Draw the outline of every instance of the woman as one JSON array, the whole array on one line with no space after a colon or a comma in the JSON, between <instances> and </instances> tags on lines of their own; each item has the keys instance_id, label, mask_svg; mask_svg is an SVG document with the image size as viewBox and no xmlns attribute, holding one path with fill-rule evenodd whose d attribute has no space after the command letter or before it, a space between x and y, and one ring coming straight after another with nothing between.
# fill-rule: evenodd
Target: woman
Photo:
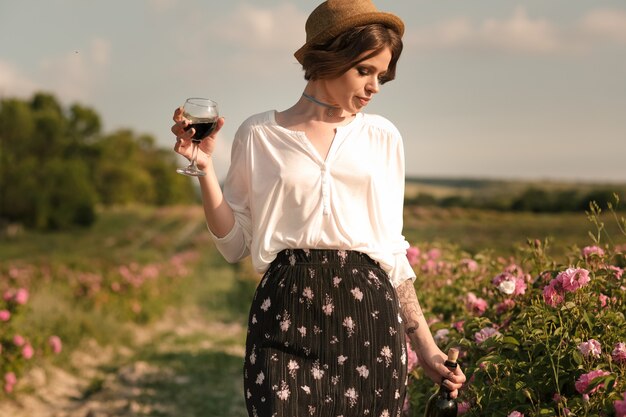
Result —
<instances>
[{"instance_id":1,"label":"woman","mask_svg":"<svg viewBox=\"0 0 626 417\"><path fill-rule=\"evenodd\" d=\"M202 143L197 165L209 175L199 178L208 227L219 250L228 261L235 262L250 254L256 270L264 273L251 305L244 371L244 389L249 416L398 416L402 411L407 373L405 339L408 335L428 376L438 383L444 380L455 396L465 379L461 369L451 372L442 364L447 357L436 345L422 314L413 285L415 275L406 258L407 243L402 235L404 160L401 136L391 121L361 112L385 82L392 80L402 48L403 23L397 16L378 11L369 0L327 0L314 10L306 22L307 42L294 55L302 65L307 83L299 102L283 112L270 111L249 117L238 129L233 143L231 164L222 193L213 169L211 156L217 132L225 121L220 119L216 131ZM188 123L182 116L182 109L176 109L172 131L177 137L176 152L190 158L192 129L185 131Z\"/></svg>"}]
</instances>

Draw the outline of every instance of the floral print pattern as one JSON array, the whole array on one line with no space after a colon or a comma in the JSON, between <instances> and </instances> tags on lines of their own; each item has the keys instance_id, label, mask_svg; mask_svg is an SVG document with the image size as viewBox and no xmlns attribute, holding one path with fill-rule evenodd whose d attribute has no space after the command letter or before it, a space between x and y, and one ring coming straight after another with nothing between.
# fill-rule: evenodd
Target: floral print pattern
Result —
<instances>
[{"instance_id":1,"label":"floral print pattern","mask_svg":"<svg viewBox=\"0 0 626 417\"><path fill-rule=\"evenodd\" d=\"M355 251L331 250L305 250L295 249L282 251L268 269L257 289L250 311L244 368L244 392L249 415L253 417L291 417L295 416L342 417L370 416L375 417L397 417L401 415L406 390L407 364L402 321L398 313L398 303L395 292L387 276L377 263L366 255Z\"/></svg>"}]
</instances>

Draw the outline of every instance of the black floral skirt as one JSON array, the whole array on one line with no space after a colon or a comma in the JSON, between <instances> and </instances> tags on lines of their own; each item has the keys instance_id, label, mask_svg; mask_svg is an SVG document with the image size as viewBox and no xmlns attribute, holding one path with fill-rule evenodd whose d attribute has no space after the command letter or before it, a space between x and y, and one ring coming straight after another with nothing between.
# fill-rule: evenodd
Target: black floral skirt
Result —
<instances>
[{"instance_id":1,"label":"black floral skirt","mask_svg":"<svg viewBox=\"0 0 626 417\"><path fill-rule=\"evenodd\" d=\"M295 249L281 251L264 275L256 291L250 311L244 369L244 391L249 417L294 417L298 416L339 417L359 416L394 417L401 415L406 389L406 345L396 294L386 274L377 263L363 253L352 251Z\"/></svg>"}]
</instances>

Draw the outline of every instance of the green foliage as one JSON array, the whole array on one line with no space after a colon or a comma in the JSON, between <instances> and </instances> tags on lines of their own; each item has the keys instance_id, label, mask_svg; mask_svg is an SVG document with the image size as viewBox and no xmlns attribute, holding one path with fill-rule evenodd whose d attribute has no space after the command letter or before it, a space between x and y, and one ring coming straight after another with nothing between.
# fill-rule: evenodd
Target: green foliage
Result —
<instances>
[{"instance_id":1,"label":"green foliage","mask_svg":"<svg viewBox=\"0 0 626 417\"><path fill-rule=\"evenodd\" d=\"M74 102L66 111L54 96L44 93L37 93L28 101L10 98L0 101L0 223L13 222L43 230L64 229L76 226L90 226L96 219L96 205L122 205L135 203L164 205L194 202L197 196L190 180L175 173L175 160L173 152L156 148L153 137L135 134L129 130L122 130L109 134L102 134L100 117L95 110Z\"/></svg>"},{"instance_id":2,"label":"green foliage","mask_svg":"<svg viewBox=\"0 0 626 417\"><path fill-rule=\"evenodd\" d=\"M625 234L604 245L604 223L599 218L601 209L593 203L588 214L598 232L593 234L593 245L570 251L566 263L557 263L551 257L546 242L529 240L527 248L516 256L508 259L484 253L471 257L453 247L414 250L413 262L418 274L416 286L436 340L444 351L453 346L460 346L462 353L461 364L469 381L461 392L462 408L466 416L507 416L515 410L526 416L590 416L615 415L613 402L621 399L626 391L626 351L616 354L621 343L626 343L626 277L623 269L626 247L623 241ZM416 367L411 374L409 389L413 416L422 416L424 400L432 391L433 383ZM557 288L558 297L552 298L547 288ZM580 273L572 286L568 279L575 272ZM600 351L589 351L589 345L597 342ZM502 281L514 283L512 287L501 286Z\"/></svg>"},{"instance_id":3,"label":"green foliage","mask_svg":"<svg viewBox=\"0 0 626 417\"><path fill-rule=\"evenodd\" d=\"M157 209L143 207L131 209L106 210L90 231L80 230L52 232L26 231L9 242L0 240L0 402L4 394L12 394L12 384L6 385L5 375L12 373L19 381L28 369L40 364L42 359L64 362L71 351L87 339L94 339L101 344L125 343L128 339L126 323L143 324L162 316L169 306L185 304L191 297L207 296L215 287L206 288L209 274L214 277L217 271L229 278L230 269L223 272L225 261L210 267L200 264L201 257L197 248L209 244L201 207L174 207ZM54 355L52 337L57 338L61 351ZM209 260L218 258L209 247ZM201 273L193 274L198 267L207 267ZM230 280L218 279L219 283L230 284ZM23 341L16 344L16 335Z\"/></svg>"},{"instance_id":4,"label":"green foliage","mask_svg":"<svg viewBox=\"0 0 626 417\"><path fill-rule=\"evenodd\" d=\"M465 182L458 180L427 180L409 179L407 183L409 187L420 190L415 194L410 194L404 203L408 206L429 207L442 207L447 208L454 207L486 209L490 210L541 213L584 212L589 206L590 202L594 201L604 209L613 200L613 194L626 195L626 184L555 184L536 182L527 183L469 180Z\"/></svg>"}]
</instances>

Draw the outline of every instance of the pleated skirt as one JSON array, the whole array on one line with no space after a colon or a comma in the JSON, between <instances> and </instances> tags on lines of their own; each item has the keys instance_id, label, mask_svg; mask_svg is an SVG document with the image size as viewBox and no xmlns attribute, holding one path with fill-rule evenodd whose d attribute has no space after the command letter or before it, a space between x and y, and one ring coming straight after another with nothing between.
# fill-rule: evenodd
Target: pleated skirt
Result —
<instances>
[{"instance_id":1,"label":"pleated skirt","mask_svg":"<svg viewBox=\"0 0 626 417\"><path fill-rule=\"evenodd\" d=\"M383 269L367 255L354 251L293 249L280 252L263 277L256 291L250 310L244 367L244 391L249 417L294 417L299 416L340 417L364 416L396 417L401 415L406 389L406 345L396 293Z\"/></svg>"}]
</instances>

